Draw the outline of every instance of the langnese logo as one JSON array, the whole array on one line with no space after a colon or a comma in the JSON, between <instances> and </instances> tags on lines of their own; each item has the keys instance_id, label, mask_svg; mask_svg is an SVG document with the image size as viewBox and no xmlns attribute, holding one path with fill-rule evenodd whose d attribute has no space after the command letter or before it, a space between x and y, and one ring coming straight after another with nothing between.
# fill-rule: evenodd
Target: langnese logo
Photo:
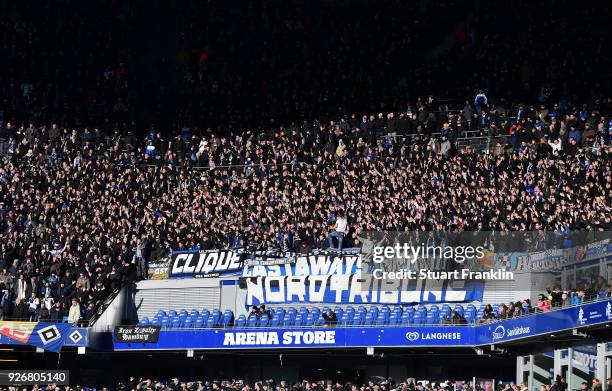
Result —
<instances>
[{"instance_id":1,"label":"langnese logo","mask_svg":"<svg viewBox=\"0 0 612 391\"><path fill-rule=\"evenodd\" d=\"M418 340L419 336L419 333L417 332L407 332L406 334L406 338L410 341L414 341Z\"/></svg>"},{"instance_id":2,"label":"langnese logo","mask_svg":"<svg viewBox=\"0 0 612 391\"><path fill-rule=\"evenodd\" d=\"M462 338L461 332L420 332L413 331L411 332L407 332L405 335L408 340L412 342L419 340L426 342L431 341L440 341L444 342L449 341L460 341Z\"/></svg>"}]
</instances>

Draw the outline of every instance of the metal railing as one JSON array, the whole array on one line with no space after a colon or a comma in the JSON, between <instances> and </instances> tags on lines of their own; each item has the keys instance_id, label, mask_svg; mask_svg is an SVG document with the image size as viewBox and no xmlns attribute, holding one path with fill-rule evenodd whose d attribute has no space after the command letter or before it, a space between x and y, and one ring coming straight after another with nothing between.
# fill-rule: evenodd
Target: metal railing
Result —
<instances>
[{"instance_id":1,"label":"metal railing","mask_svg":"<svg viewBox=\"0 0 612 391\"><path fill-rule=\"evenodd\" d=\"M510 320L527 318L553 312L563 311L569 308L578 307L582 305L612 300L610 296L590 300L574 305L567 305L552 307L550 311L544 312L534 309L530 312L519 316L514 316L502 319L497 318L485 320L477 319L473 322L457 323L444 323L426 324L426 318L423 318L423 323L414 323L404 324L399 322L394 324L384 323L377 323L376 319L370 324L343 324L339 321L335 324L327 324L297 325L283 325L282 320L278 326L264 325L248 325L248 319L246 324L236 327L235 322L227 325L218 325L211 327L186 327L182 326L178 327L174 327L170 325L160 325L162 330L166 331L229 330L258 329L277 329L281 328L294 329L335 328L378 328L382 327L389 328L416 327L440 327L453 326L470 327L502 322ZM147 325L151 325L150 321Z\"/></svg>"}]
</instances>

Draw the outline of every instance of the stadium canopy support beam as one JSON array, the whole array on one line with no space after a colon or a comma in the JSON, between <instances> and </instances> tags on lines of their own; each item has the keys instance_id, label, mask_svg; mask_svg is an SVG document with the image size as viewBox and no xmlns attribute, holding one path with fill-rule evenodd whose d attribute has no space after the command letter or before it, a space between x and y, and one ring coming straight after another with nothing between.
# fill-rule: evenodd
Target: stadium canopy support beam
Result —
<instances>
[{"instance_id":1,"label":"stadium canopy support beam","mask_svg":"<svg viewBox=\"0 0 612 391\"><path fill-rule=\"evenodd\" d=\"M524 363L524 357L522 356L517 356L516 359L516 378L515 383L519 385L523 382L523 378L524 368L523 369Z\"/></svg>"},{"instance_id":2,"label":"stadium canopy support beam","mask_svg":"<svg viewBox=\"0 0 612 391\"><path fill-rule=\"evenodd\" d=\"M581 388L578 386L574 387L572 383L573 383L573 356L574 352L573 351L573 347L569 346L571 347L568 347L568 373L566 381L568 385L569 390L577 389Z\"/></svg>"},{"instance_id":3,"label":"stadium canopy support beam","mask_svg":"<svg viewBox=\"0 0 612 391\"><path fill-rule=\"evenodd\" d=\"M554 352L554 372L553 379L554 379L556 375L561 375L562 373L562 350L555 347Z\"/></svg>"},{"instance_id":4,"label":"stadium canopy support beam","mask_svg":"<svg viewBox=\"0 0 612 391\"><path fill-rule=\"evenodd\" d=\"M534 355L530 353L529 358L529 370L528 381L528 385L527 385L529 390L532 390L534 385Z\"/></svg>"},{"instance_id":5,"label":"stadium canopy support beam","mask_svg":"<svg viewBox=\"0 0 612 391\"><path fill-rule=\"evenodd\" d=\"M596 376L601 382L605 382L608 377L612 374L606 373L606 343L601 343L597 343L597 359Z\"/></svg>"}]
</instances>

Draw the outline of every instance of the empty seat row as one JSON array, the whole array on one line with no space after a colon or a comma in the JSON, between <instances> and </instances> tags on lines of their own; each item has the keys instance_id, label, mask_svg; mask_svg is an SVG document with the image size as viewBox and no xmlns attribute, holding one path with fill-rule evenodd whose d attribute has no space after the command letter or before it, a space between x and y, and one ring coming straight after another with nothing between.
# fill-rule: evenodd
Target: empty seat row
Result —
<instances>
[{"instance_id":1,"label":"empty seat row","mask_svg":"<svg viewBox=\"0 0 612 391\"><path fill-rule=\"evenodd\" d=\"M222 313L217 309L212 311L204 310L200 312L196 310L189 312L182 310L178 312L172 310L167 312L160 310L153 318L143 317L138 323L139 326L154 325L158 325L165 329L194 328L230 327L233 323L234 317L232 310L227 310Z\"/></svg>"},{"instance_id":2,"label":"empty seat row","mask_svg":"<svg viewBox=\"0 0 612 391\"><path fill-rule=\"evenodd\" d=\"M421 305L404 307L400 306L371 306L321 307L278 307L269 309L269 317L241 315L236 318L231 310L226 310L222 312L218 309L186 310L187 309L165 311L160 309L152 318L145 317L140 320L139 325L159 325L166 329L193 328L235 327L239 328L250 327L269 327L316 326L325 324L324 314L328 311L334 312L339 325L348 326L393 325L433 325L446 323L451 316L451 311L454 310L466 319L467 323L473 323L483 316L485 305L463 304L442 304L425 306ZM497 315L499 305L493 305L493 313Z\"/></svg>"}]
</instances>

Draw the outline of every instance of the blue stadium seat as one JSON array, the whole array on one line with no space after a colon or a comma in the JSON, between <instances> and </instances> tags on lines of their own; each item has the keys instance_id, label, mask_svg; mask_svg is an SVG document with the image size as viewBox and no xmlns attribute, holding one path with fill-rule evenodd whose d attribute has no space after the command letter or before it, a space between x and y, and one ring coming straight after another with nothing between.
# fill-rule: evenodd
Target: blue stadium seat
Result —
<instances>
[{"instance_id":1,"label":"blue stadium seat","mask_svg":"<svg viewBox=\"0 0 612 391\"><path fill-rule=\"evenodd\" d=\"M159 319L160 318L164 316L166 316L166 315L165 311L164 311L160 309L160 311L159 309L156 315Z\"/></svg>"},{"instance_id":2,"label":"blue stadium seat","mask_svg":"<svg viewBox=\"0 0 612 391\"><path fill-rule=\"evenodd\" d=\"M269 318L265 316L263 316L259 318L257 322L257 327L267 327L269 322Z\"/></svg>"},{"instance_id":3,"label":"blue stadium seat","mask_svg":"<svg viewBox=\"0 0 612 391\"><path fill-rule=\"evenodd\" d=\"M199 314L198 310L194 309L193 308L190 312L190 315L193 317L197 317Z\"/></svg>"},{"instance_id":4,"label":"blue stadium seat","mask_svg":"<svg viewBox=\"0 0 612 391\"><path fill-rule=\"evenodd\" d=\"M194 326L194 318L193 318L190 316L188 316L184 321L182 327L187 329L195 327Z\"/></svg>"},{"instance_id":5,"label":"blue stadium seat","mask_svg":"<svg viewBox=\"0 0 612 391\"><path fill-rule=\"evenodd\" d=\"M273 327L279 327L281 323L281 319L279 315L275 315L271 320L270 322L270 326Z\"/></svg>"},{"instance_id":6,"label":"blue stadium seat","mask_svg":"<svg viewBox=\"0 0 612 391\"><path fill-rule=\"evenodd\" d=\"M206 323L206 327L209 328L213 328L217 326L217 323L214 317L210 316L207 320Z\"/></svg>"},{"instance_id":7,"label":"blue stadium seat","mask_svg":"<svg viewBox=\"0 0 612 391\"><path fill-rule=\"evenodd\" d=\"M316 318L315 317L314 325L317 326L323 326L325 323L325 319L324 319L322 314L318 314L320 315Z\"/></svg>"},{"instance_id":8,"label":"blue stadium seat","mask_svg":"<svg viewBox=\"0 0 612 391\"><path fill-rule=\"evenodd\" d=\"M450 314L446 314L442 312L441 311L438 315L437 323L439 324L443 324L447 323L447 320L450 324L451 315L450 317Z\"/></svg>"},{"instance_id":9,"label":"blue stadium seat","mask_svg":"<svg viewBox=\"0 0 612 391\"><path fill-rule=\"evenodd\" d=\"M144 326L149 324L150 322L148 317L143 317L138 323L139 326Z\"/></svg>"},{"instance_id":10,"label":"blue stadium seat","mask_svg":"<svg viewBox=\"0 0 612 391\"><path fill-rule=\"evenodd\" d=\"M339 325L345 326L353 324L352 323L352 318L349 314L345 313L337 320L339 321Z\"/></svg>"},{"instance_id":11,"label":"blue stadium seat","mask_svg":"<svg viewBox=\"0 0 612 391\"><path fill-rule=\"evenodd\" d=\"M351 321L351 324L356 326L361 325L362 325L365 319L365 314L363 314L355 313Z\"/></svg>"},{"instance_id":12,"label":"blue stadium seat","mask_svg":"<svg viewBox=\"0 0 612 391\"><path fill-rule=\"evenodd\" d=\"M210 311L207 309L203 309L200 313L200 315L206 315L208 317L210 315Z\"/></svg>"},{"instance_id":13,"label":"blue stadium seat","mask_svg":"<svg viewBox=\"0 0 612 391\"><path fill-rule=\"evenodd\" d=\"M408 313L404 313L401 317L400 322L402 325L408 325L412 323L413 319L413 315L411 316L412 315Z\"/></svg>"},{"instance_id":14,"label":"blue stadium seat","mask_svg":"<svg viewBox=\"0 0 612 391\"><path fill-rule=\"evenodd\" d=\"M400 317L398 314L394 313L393 313L389 316L388 323L390 326L394 326L398 325L400 321Z\"/></svg>"},{"instance_id":15,"label":"blue stadium seat","mask_svg":"<svg viewBox=\"0 0 612 391\"><path fill-rule=\"evenodd\" d=\"M451 316L451 312L450 308L444 308L440 310L439 314L444 318L449 318Z\"/></svg>"},{"instance_id":16,"label":"blue stadium seat","mask_svg":"<svg viewBox=\"0 0 612 391\"><path fill-rule=\"evenodd\" d=\"M304 325L307 326L313 326L314 324L314 315L312 314L308 314L305 319L304 321Z\"/></svg>"},{"instance_id":17,"label":"blue stadium seat","mask_svg":"<svg viewBox=\"0 0 612 391\"><path fill-rule=\"evenodd\" d=\"M169 326L170 322L170 317L168 316L163 316L160 321L160 325L161 323L162 327L166 327Z\"/></svg>"},{"instance_id":18,"label":"blue stadium seat","mask_svg":"<svg viewBox=\"0 0 612 391\"><path fill-rule=\"evenodd\" d=\"M220 326L221 326L225 328L229 327L231 325L233 318L233 314L230 312L229 314L225 314L221 317L220 322Z\"/></svg>"},{"instance_id":19,"label":"blue stadium seat","mask_svg":"<svg viewBox=\"0 0 612 391\"><path fill-rule=\"evenodd\" d=\"M247 322L247 326L250 328L252 328L257 327L258 321L257 317L253 316L251 318L250 316Z\"/></svg>"},{"instance_id":20,"label":"blue stadium seat","mask_svg":"<svg viewBox=\"0 0 612 391\"><path fill-rule=\"evenodd\" d=\"M212 320L215 324L219 322L222 314L218 310L216 311L212 311L209 317L208 316L208 321L210 321Z\"/></svg>"},{"instance_id":21,"label":"blue stadium seat","mask_svg":"<svg viewBox=\"0 0 612 391\"><path fill-rule=\"evenodd\" d=\"M424 317L422 312L417 311L414 316L412 323L416 325L422 325L424 322Z\"/></svg>"},{"instance_id":22,"label":"blue stadium seat","mask_svg":"<svg viewBox=\"0 0 612 391\"><path fill-rule=\"evenodd\" d=\"M428 325L433 325L438 324L438 318L437 314L431 313L427 315L425 324L426 323Z\"/></svg>"},{"instance_id":23,"label":"blue stadium seat","mask_svg":"<svg viewBox=\"0 0 612 391\"><path fill-rule=\"evenodd\" d=\"M202 328L206 325L206 323L203 317L199 316L195 319L194 326L194 327L199 329Z\"/></svg>"},{"instance_id":24,"label":"blue stadium seat","mask_svg":"<svg viewBox=\"0 0 612 391\"><path fill-rule=\"evenodd\" d=\"M363 322L363 325L369 326L373 325L376 319L376 318L372 312L368 312Z\"/></svg>"},{"instance_id":25,"label":"blue stadium seat","mask_svg":"<svg viewBox=\"0 0 612 391\"><path fill-rule=\"evenodd\" d=\"M245 315L240 315L236 320L234 326L236 328L244 328L246 324L246 319Z\"/></svg>"},{"instance_id":26,"label":"blue stadium seat","mask_svg":"<svg viewBox=\"0 0 612 391\"><path fill-rule=\"evenodd\" d=\"M384 313L381 312L376 319L375 324L378 325L386 325L387 323L387 318Z\"/></svg>"},{"instance_id":27,"label":"blue stadium seat","mask_svg":"<svg viewBox=\"0 0 612 391\"><path fill-rule=\"evenodd\" d=\"M454 309L458 314L463 316L464 314L464 308L460 304L456 304L454 308Z\"/></svg>"},{"instance_id":28,"label":"blue stadium seat","mask_svg":"<svg viewBox=\"0 0 612 391\"><path fill-rule=\"evenodd\" d=\"M177 312L175 310L171 310L168 312L168 316L171 317L177 316Z\"/></svg>"},{"instance_id":29,"label":"blue stadium seat","mask_svg":"<svg viewBox=\"0 0 612 391\"><path fill-rule=\"evenodd\" d=\"M295 326L303 326L303 322L305 317L300 314L297 314L294 319L293 324Z\"/></svg>"},{"instance_id":30,"label":"blue stadium seat","mask_svg":"<svg viewBox=\"0 0 612 391\"><path fill-rule=\"evenodd\" d=\"M181 309L178 313L179 316L183 315L187 315L188 314L186 310L185 309Z\"/></svg>"},{"instance_id":31,"label":"blue stadium seat","mask_svg":"<svg viewBox=\"0 0 612 391\"><path fill-rule=\"evenodd\" d=\"M465 317L468 323L474 323L476 319L475 314L472 312L466 312Z\"/></svg>"},{"instance_id":32,"label":"blue stadium seat","mask_svg":"<svg viewBox=\"0 0 612 391\"><path fill-rule=\"evenodd\" d=\"M282 324L284 327L293 326L294 324L295 315L294 315L290 313L286 313L282 321Z\"/></svg>"},{"instance_id":33,"label":"blue stadium seat","mask_svg":"<svg viewBox=\"0 0 612 391\"><path fill-rule=\"evenodd\" d=\"M175 317L172 321L170 326L172 330L173 329L177 329L181 327L181 323L179 318L177 317Z\"/></svg>"}]
</instances>

